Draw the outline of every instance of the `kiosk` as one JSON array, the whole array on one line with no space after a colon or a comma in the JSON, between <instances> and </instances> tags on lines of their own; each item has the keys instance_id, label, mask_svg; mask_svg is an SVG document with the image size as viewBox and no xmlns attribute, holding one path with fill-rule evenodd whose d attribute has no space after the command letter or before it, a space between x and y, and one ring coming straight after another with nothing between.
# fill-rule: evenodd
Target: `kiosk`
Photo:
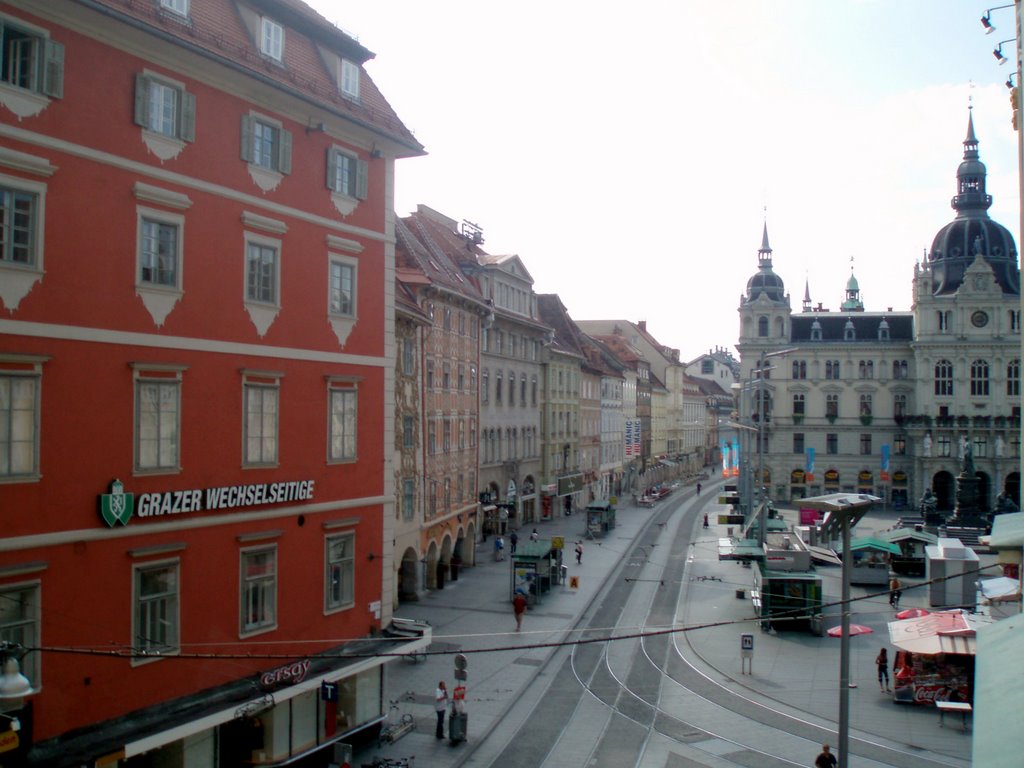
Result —
<instances>
[{"instance_id":1,"label":"kiosk","mask_svg":"<svg viewBox=\"0 0 1024 768\"><path fill-rule=\"evenodd\" d=\"M588 538L602 537L616 525L616 510L613 504L607 500L596 500L586 506L586 534Z\"/></svg>"},{"instance_id":2,"label":"kiosk","mask_svg":"<svg viewBox=\"0 0 1024 768\"><path fill-rule=\"evenodd\" d=\"M522 592L526 597L529 605L541 604L542 595L550 590L551 586L558 583L561 571L562 559L561 539L556 540L548 539L540 539L536 541L518 541L516 552L511 557L511 566L509 600L514 599L516 592Z\"/></svg>"},{"instance_id":3,"label":"kiosk","mask_svg":"<svg viewBox=\"0 0 1024 768\"><path fill-rule=\"evenodd\" d=\"M850 572L850 583L864 585L887 585L890 580L890 571L891 557L900 555L900 549L898 545L872 537L859 537L851 541L850 548L853 566Z\"/></svg>"}]
</instances>

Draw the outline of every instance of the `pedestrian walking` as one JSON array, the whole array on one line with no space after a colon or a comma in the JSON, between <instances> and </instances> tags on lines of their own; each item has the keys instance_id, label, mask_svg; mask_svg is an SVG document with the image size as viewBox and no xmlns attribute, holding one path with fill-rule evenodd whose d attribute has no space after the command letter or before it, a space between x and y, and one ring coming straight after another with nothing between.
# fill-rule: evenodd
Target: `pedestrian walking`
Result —
<instances>
[{"instance_id":1,"label":"pedestrian walking","mask_svg":"<svg viewBox=\"0 0 1024 768\"><path fill-rule=\"evenodd\" d=\"M495 538L494 545L494 557L495 561L503 560L504 554L504 539L500 535Z\"/></svg>"},{"instance_id":2,"label":"pedestrian walking","mask_svg":"<svg viewBox=\"0 0 1024 768\"><path fill-rule=\"evenodd\" d=\"M815 768L836 768L837 764L837 758L831 753L829 744L826 743L822 745L822 751L817 757L814 764Z\"/></svg>"},{"instance_id":3,"label":"pedestrian walking","mask_svg":"<svg viewBox=\"0 0 1024 768\"><path fill-rule=\"evenodd\" d=\"M877 668L878 679L881 692L891 692L888 665L887 649L882 647L875 661Z\"/></svg>"},{"instance_id":4,"label":"pedestrian walking","mask_svg":"<svg viewBox=\"0 0 1024 768\"><path fill-rule=\"evenodd\" d=\"M709 526L709 521L708 514L705 512L703 516L703 528L708 530Z\"/></svg>"},{"instance_id":5,"label":"pedestrian walking","mask_svg":"<svg viewBox=\"0 0 1024 768\"><path fill-rule=\"evenodd\" d=\"M518 536L516 532L512 531L509 537L510 549L511 554L515 555L518 541Z\"/></svg>"},{"instance_id":6,"label":"pedestrian walking","mask_svg":"<svg viewBox=\"0 0 1024 768\"><path fill-rule=\"evenodd\" d=\"M700 482L699 481L696 485L696 491L698 496L699 496L701 492L702 486Z\"/></svg>"},{"instance_id":7,"label":"pedestrian walking","mask_svg":"<svg viewBox=\"0 0 1024 768\"><path fill-rule=\"evenodd\" d=\"M517 591L513 600L513 606L516 624L516 632L520 632L523 616L527 609L527 601L525 596L521 591Z\"/></svg>"},{"instance_id":8,"label":"pedestrian walking","mask_svg":"<svg viewBox=\"0 0 1024 768\"><path fill-rule=\"evenodd\" d=\"M901 591L901 584L899 580L895 575L890 582L890 590L889 603L891 607L898 608L902 592Z\"/></svg>"},{"instance_id":9,"label":"pedestrian walking","mask_svg":"<svg viewBox=\"0 0 1024 768\"><path fill-rule=\"evenodd\" d=\"M539 539L539 533L537 529L535 528L534 527L530 535L530 540L534 542L538 541Z\"/></svg>"},{"instance_id":10,"label":"pedestrian walking","mask_svg":"<svg viewBox=\"0 0 1024 768\"><path fill-rule=\"evenodd\" d=\"M581 564L583 553L583 545L581 541L577 541L575 545L575 550L576 560L577 564Z\"/></svg>"},{"instance_id":11,"label":"pedestrian walking","mask_svg":"<svg viewBox=\"0 0 1024 768\"><path fill-rule=\"evenodd\" d=\"M443 728L444 724L444 719L448 703L448 692L444 681L439 681L435 694L435 708L437 719L435 735L439 740L444 738Z\"/></svg>"}]
</instances>

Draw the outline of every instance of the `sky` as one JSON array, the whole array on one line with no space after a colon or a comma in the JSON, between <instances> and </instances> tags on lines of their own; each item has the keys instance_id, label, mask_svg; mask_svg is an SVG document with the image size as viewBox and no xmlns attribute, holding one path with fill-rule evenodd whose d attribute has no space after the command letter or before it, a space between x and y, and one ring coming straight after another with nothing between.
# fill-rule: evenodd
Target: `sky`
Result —
<instances>
[{"instance_id":1,"label":"sky","mask_svg":"<svg viewBox=\"0 0 1024 768\"><path fill-rule=\"evenodd\" d=\"M404 216L421 204L481 226L488 254L518 254L534 279L536 293L557 293L573 318L646 320L649 332L688 361L720 345L736 353L739 300L756 268L763 227L767 222L774 267L798 311L808 284L813 303L838 310L852 266L867 311L910 310L913 271L939 229L950 220L970 106L993 201L989 214L1019 238L1019 161L1006 81L1016 65L1015 42L1001 45L1010 62L1000 67L992 51L1015 33L1013 8L991 11L995 32L986 36L980 18L992 6L970 0L630 0L524 0L510 5L470 0L306 0L377 55L365 68L429 154L396 162L395 212Z\"/></svg>"}]
</instances>

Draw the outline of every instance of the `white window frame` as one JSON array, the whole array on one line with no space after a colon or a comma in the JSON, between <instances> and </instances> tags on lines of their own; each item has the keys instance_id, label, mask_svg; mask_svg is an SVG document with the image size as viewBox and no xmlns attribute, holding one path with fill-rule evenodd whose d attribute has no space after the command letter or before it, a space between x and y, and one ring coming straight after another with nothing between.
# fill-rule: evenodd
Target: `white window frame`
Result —
<instances>
[{"instance_id":1,"label":"white window frame","mask_svg":"<svg viewBox=\"0 0 1024 768\"><path fill-rule=\"evenodd\" d=\"M268 17L261 17L260 32L260 47L261 53L277 62L283 62L284 34L284 27L279 23Z\"/></svg>"},{"instance_id":2,"label":"white window frame","mask_svg":"<svg viewBox=\"0 0 1024 768\"><path fill-rule=\"evenodd\" d=\"M247 304L255 304L280 308L280 290L281 240L247 233L245 239L244 299ZM253 296L253 285L252 265L255 257L259 256L261 262L266 253L273 253L273 265L268 275L261 270L255 285L257 295ZM271 280L271 298L264 298L259 283L269 277Z\"/></svg>"},{"instance_id":3,"label":"white window frame","mask_svg":"<svg viewBox=\"0 0 1024 768\"><path fill-rule=\"evenodd\" d=\"M0 587L0 640L25 648L38 648L40 644L41 590L39 580L29 582L5 584ZM27 653L20 660L21 672L28 678L34 688L41 687L41 672L40 665L42 653Z\"/></svg>"},{"instance_id":4,"label":"white window frame","mask_svg":"<svg viewBox=\"0 0 1024 768\"><path fill-rule=\"evenodd\" d=\"M32 481L39 479L41 385L41 358L25 358L20 356L0 357L0 434L4 435L0 440L0 483ZM13 397L14 390L23 390L28 385L29 392L21 391L16 403Z\"/></svg>"},{"instance_id":5,"label":"white window frame","mask_svg":"<svg viewBox=\"0 0 1024 768\"><path fill-rule=\"evenodd\" d=\"M280 444L280 374L243 373L242 394L242 455L244 467L258 467L277 466L279 460ZM253 420L259 416L259 425ZM273 410L268 409L269 404L273 404ZM258 435L253 433L258 425Z\"/></svg>"},{"instance_id":6,"label":"white window frame","mask_svg":"<svg viewBox=\"0 0 1024 768\"><path fill-rule=\"evenodd\" d=\"M328 436L327 457L328 463L349 463L357 460L358 448L358 383L349 379L331 379L328 383Z\"/></svg>"},{"instance_id":7,"label":"white window frame","mask_svg":"<svg viewBox=\"0 0 1024 768\"><path fill-rule=\"evenodd\" d=\"M356 575L355 562L355 532L348 532L325 537L325 570L324 613L329 614L352 608L355 604L355 579ZM340 553L331 545L342 544L344 551Z\"/></svg>"},{"instance_id":8,"label":"white window frame","mask_svg":"<svg viewBox=\"0 0 1024 768\"><path fill-rule=\"evenodd\" d=\"M32 195L32 212L28 246L32 255L28 262L15 262L6 256L9 247L5 242L0 248L0 298L9 312L15 311L21 301L43 277L44 269L45 199L47 187L44 183L27 180L23 178L0 174L0 192ZM5 196L3 203L7 205Z\"/></svg>"},{"instance_id":9,"label":"white window frame","mask_svg":"<svg viewBox=\"0 0 1024 768\"><path fill-rule=\"evenodd\" d=\"M135 82L134 122L147 132L166 140L177 140L178 144L171 147L177 150L165 156L158 152L147 140L147 146L164 159L175 156L181 147L180 142L193 142L195 137L195 96L186 90L184 83L147 71L136 74Z\"/></svg>"},{"instance_id":10,"label":"white window frame","mask_svg":"<svg viewBox=\"0 0 1024 768\"><path fill-rule=\"evenodd\" d=\"M259 113L252 112L242 116L240 149L241 159L247 163L250 176L256 185L264 192L272 191L278 186L284 175L291 173L292 136L280 121Z\"/></svg>"},{"instance_id":11,"label":"white window frame","mask_svg":"<svg viewBox=\"0 0 1024 768\"><path fill-rule=\"evenodd\" d=\"M328 309L331 316L352 319L356 317L358 277L358 261L348 257L332 254L329 256L328 277ZM344 292L340 283L344 281L344 272L349 274L348 307L343 306L342 299Z\"/></svg>"},{"instance_id":12,"label":"white window frame","mask_svg":"<svg viewBox=\"0 0 1024 768\"><path fill-rule=\"evenodd\" d=\"M133 365L134 415L134 438L133 442L134 470L136 474L151 474L176 473L181 471L181 396L182 372L186 369L182 366L146 365ZM156 389L158 396L154 412L156 423L151 427L146 423L148 419L143 412L143 392ZM144 449L144 440L146 445L153 444L155 448L154 459L147 458L151 452ZM155 429L155 437L147 436L151 429Z\"/></svg>"},{"instance_id":13,"label":"white window frame","mask_svg":"<svg viewBox=\"0 0 1024 768\"><path fill-rule=\"evenodd\" d=\"M161 8L183 17L188 17L189 13L189 0L160 0Z\"/></svg>"},{"instance_id":14,"label":"white window frame","mask_svg":"<svg viewBox=\"0 0 1024 768\"><path fill-rule=\"evenodd\" d=\"M17 116L19 120L36 115L48 106L53 98L63 98L64 72L64 45L50 39L49 31L20 19L0 13L0 53L4 58L4 67L7 71L7 78L0 82L0 102ZM20 68L21 61L7 61L8 56L15 60L23 45L29 49L23 60L30 68L26 71Z\"/></svg>"},{"instance_id":15,"label":"white window frame","mask_svg":"<svg viewBox=\"0 0 1024 768\"><path fill-rule=\"evenodd\" d=\"M327 168L326 185L334 193L351 199L364 200L368 198L368 176L369 164L364 160L360 159L356 153L338 146L332 146L327 149Z\"/></svg>"},{"instance_id":16,"label":"white window frame","mask_svg":"<svg viewBox=\"0 0 1024 768\"><path fill-rule=\"evenodd\" d=\"M275 544L240 549L240 586L239 590L240 604L240 636L245 637L276 629L278 618L278 548ZM248 574L247 564L250 558L255 558L269 554L270 569L267 573Z\"/></svg>"},{"instance_id":17,"label":"white window frame","mask_svg":"<svg viewBox=\"0 0 1024 768\"><path fill-rule=\"evenodd\" d=\"M170 655L176 655L180 652L181 636L180 608L181 594L180 561L176 558L168 560L141 562L133 565L132 574L132 647L136 652L146 655L133 658L132 666L151 662ZM142 595L142 577L145 573L163 571L173 573L173 587L169 590L148 596ZM141 642L147 618L142 613L150 604L157 605L163 604L162 613L156 617L148 617L149 623L157 622L165 624L170 628L158 638L149 638L160 642Z\"/></svg>"},{"instance_id":18,"label":"white window frame","mask_svg":"<svg viewBox=\"0 0 1024 768\"><path fill-rule=\"evenodd\" d=\"M346 59L342 58L340 62L339 70L339 88L342 95L347 98L358 101L360 97L360 83L361 67L356 63Z\"/></svg>"},{"instance_id":19,"label":"white window frame","mask_svg":"<svg viewBox=\"0 0 1024 768\"><path fill-rule=\"evenodd\" d=\"M137 206L137 230L138 234L136 287L150 290L169 291L180 295L183 277L184 234L185 216L143 206ZM175 238L173 256L174 281L169 283L146 279L145 274L147 253L145 248L147 223L153 223L160 226L174 228Z\"/></svg>"}]
</instances>

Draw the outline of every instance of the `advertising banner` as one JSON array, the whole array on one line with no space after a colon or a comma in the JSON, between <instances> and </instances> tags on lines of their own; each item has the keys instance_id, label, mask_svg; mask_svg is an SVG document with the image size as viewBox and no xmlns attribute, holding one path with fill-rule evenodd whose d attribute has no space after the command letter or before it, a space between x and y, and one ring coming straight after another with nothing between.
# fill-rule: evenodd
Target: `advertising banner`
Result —
<instances>
[{"instance_id":1,"label":"advertising banner","mask_svg":"<svg viewBox=\"0 0 1024 768\"><path fill-rule=\"evenodd\" d=\"M815 449L811 447L806 449L806 454L805 478L807 483L814 482L815 458Z\"/></svg>"}]
</instances>

